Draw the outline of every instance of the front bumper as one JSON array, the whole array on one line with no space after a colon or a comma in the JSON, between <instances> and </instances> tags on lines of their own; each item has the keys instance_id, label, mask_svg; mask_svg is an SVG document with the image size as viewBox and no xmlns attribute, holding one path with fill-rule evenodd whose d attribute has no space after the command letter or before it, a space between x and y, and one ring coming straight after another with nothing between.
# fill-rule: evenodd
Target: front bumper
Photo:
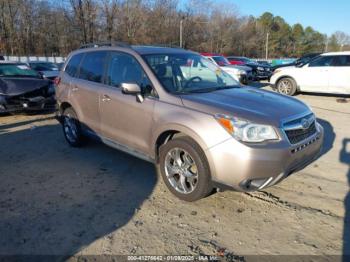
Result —
<instances>
[{"instance_id":1,"label":"front bumper","mask_svg":"<svg viewBox=\"0 0 350 262\"><path fill-rule=\"evenodd\" d=\"M255 73L255 80L265 80L270 78L272 74L272 72L267 70L256 70Z\"/></svg>"},{"instance_id":2,"label":"front bumper","mask_svg":"<svg viewBox=\"0 0 350 262\"><path fill-rule=\"evenodd\" d=\"M55 110L56 108L56 102L55 97L53 94L52 96L46 97L39 96L25 99L21 99L11 100L7 103L1 104L0 107L0 113L8 113L25 112L29 112L47 110Z\"/></svg>"},{"instance_id":3,"label":"front bumper","mask_svg":"<svg viewBox=\"0 0 350 262\"><path fill-rule=\"evenodd\" d=\"M316 159L321 152L323 140L323 129L319 124L319 130L307 139L297 144L292 145L287 141L281 141L274 143L273 142L262 145L249 146L232 139L227 140L220 144L208 149L206 153L208 155L209 163L213 174L213 182L220 185L227 186L239 191L250 191L257 190L271 186L281 181L290 175L302 169Z\"/></svg>"}]
</instances>

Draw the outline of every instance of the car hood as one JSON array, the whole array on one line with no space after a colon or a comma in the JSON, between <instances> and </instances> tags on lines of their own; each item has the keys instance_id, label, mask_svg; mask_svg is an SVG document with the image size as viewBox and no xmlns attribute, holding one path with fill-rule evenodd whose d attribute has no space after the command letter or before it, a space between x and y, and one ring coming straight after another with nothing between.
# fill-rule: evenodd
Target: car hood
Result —
<instances>
[{"instance_id":1,"label":"car hood","mask_svg":"<svg viewBox=\"0 0 350 262\"><path fill-rule=\"evenodd\" d=\"M285 66L277 68L276 67L276 71L278 69L279 70L283 70L283 71L292 69L299 68L294 65L288 65L290 66Z\"/></svg>"},{"instance_id":2,"label":"car hood","mask_svg":"<svg viewBox=\"0 0 350 262\"><path fill-rule=\"evenodd\" d=\"M238 73L239 69L232 66L233 67L229 66L220 66L221 69L226 72L231 72Z\"/></svg>"},{"instance_id":3,"label":"car hood","mask_svg":"<svg viewBox=\"0 0 350 262\"><path fill-rule=\"evenodd\" d=\"M252 68L247 66L241 65L231 65L226 67L230 68L234 68L240 70L246 71L248 72L252 71Z\"/></svg>"},{"instance_id":4,"label":"car hood","mask_svg":"<svg viewBox=\"0 0 350 262\"><path fill-rule=\"evenodd\" d=\"M23 94L42 88L51 84L51 81L42 79L20 77L22 78L16 77L2 77L4 78L0 78L0 95L14 96Z\"/></svg>"},{"instance_id":5,"label":"car hood","mask_svg":"<svg viewBox=\"0 0 350 262\"><path fill-rule=\"evenodd\" d=\"M248 63L245 65L255 67L261 67L265 69L271 68L271 66L269 65L264 65L257 63Z\"/></svg>"},{"instance_id":6,"label":"car hood","mask_svg":"<svg viewBox=\"0 0 350 262\"><path fill-rule=\"evenodd\" d=\"M210 114L215 114L219 113L248 120L249 121L262 124L269 124L277 127L281 127L282 122L288 119L302 115L311 113L310 108L305 104L297 99L278 94L273 92L262 90L258 90L255 88L243 87L245 88L235 88L222 90L206 93L201 93L181 95L181 98L184 106Z\"/></svg>"},{"instance_id":7,"label":"car hood","mask_svg":"<svg viewBox=\"0 0 350 262\"><path fill-rule=\"evenodd\" d=\"M52 71L41 71L42 74L46 77L55 77L59 76L60 71L56 70Z\"/></svg>"}]
</instances>

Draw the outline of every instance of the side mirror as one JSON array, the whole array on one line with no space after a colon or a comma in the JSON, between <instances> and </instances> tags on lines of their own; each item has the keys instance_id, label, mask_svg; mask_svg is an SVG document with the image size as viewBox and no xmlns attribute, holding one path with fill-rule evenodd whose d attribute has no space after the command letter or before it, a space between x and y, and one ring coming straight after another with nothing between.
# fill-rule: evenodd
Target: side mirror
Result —
<instances>
[{"instance_id":1,"label":"side mirror","mask_svg":"<svg viewBox=\"0 0 350 262\"><path fill-rule=\"evenodd\" d=\"M122 83L121 86L122 92L125 94L134 94L134 95L142 93L141 92L141 88L138 84L134 83Z\"/></svg>"},{"instance_id":2,"label":"side mirror","mask_svg":"<svg viewBox=\"0 0 350 262\"><path fill-rule=\"evenodd\" d=\"M141 103L144 101L144 98L141 91L141 87L136 83L122 83L121 86L122 92L125 94L129 94L136 95L137 101Z\"/></svg>"}]
</instances>

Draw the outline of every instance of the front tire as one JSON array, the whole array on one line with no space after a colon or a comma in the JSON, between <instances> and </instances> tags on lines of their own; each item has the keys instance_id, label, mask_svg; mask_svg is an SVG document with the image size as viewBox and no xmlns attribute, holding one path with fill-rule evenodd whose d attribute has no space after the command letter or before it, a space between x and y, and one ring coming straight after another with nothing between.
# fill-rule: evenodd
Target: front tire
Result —
<instances>
[{"instance_id":1,"label":"front tire","mask_svg":"<svg viewBox=\"0 0 350 262\"><path fill-rule=\"evenodd\" d=\"M164 182L170 191L177 197L182 200L192 202L205 197L210 194L212 189L210 171L207 160L203 151L195 141L188 137L180 137L169 141L169 142L161 146L159 151L160 171Z\"/></svg>"},{"instance_id":2,"label":"front tire","mask_svg":"<svg viewBox=\"0 0 350 262\"><path fill-rule=\"evenodd\" d=\"M279 80L276 86L277 91L282 94L292 96L296 94L297 90L297 85L293 78L285 77Z\"/></svg>"},{"instance_id":3,"label":"front tire","mask_svg":"<svg viewBox=\"0 0 350 262\"><path fill-rule=\"evenodd\" d=\"M79 147L83 145L85 141L84 137L81 130L81 126L76 113L75 112L73 108L69 107L70 108L65 109L62 115L62 123L63 131L66 141L73 147Z\"/></svg>"}]
</instances>

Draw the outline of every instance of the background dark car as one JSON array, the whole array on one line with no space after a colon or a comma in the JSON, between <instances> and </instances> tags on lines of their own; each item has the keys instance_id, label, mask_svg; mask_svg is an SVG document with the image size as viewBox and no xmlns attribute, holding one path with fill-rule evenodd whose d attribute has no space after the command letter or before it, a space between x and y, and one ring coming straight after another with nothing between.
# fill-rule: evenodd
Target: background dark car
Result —
<instances>
[{"instance_id":1,"label":"background dark car","mask_svg":"<svg viewBox=\"0 0 350 262\"><path fill-rule=\"evenodd\" d=\"M227 57L231 64L236 65L244 65L249 67L253 69L252 70L254 80L262 80L269 79L272 73L272 67L268 64L260 64L246 57L230 56Z\"/></svg>"},{"instance_id":2,"label":"background dark car","mask_svg":"<svg viewBox=\"0 0 350 262\"><path fill-rule=\"evenodd\" d=\"M55 108L56 101L55 100L55 91L53 82L43 78L39 73L31 69L27 64L10 62L0 62L0 113L5 113L21 111L33 111L45 109L51 109Z\"/></svg>"},{"instance_id":3,"label":"background dark car","mask_svg":"<svg viewBox=\"0 0 350 262\"><path fill-rule=\"evenodd\" d=\"M256 62L261 65L271 66L271 65L268 61L264 60L260 60Z\"/></svg>"},{"instance_id":4,"label":"background dark car","mask_svg":"<svg viewBox=\"0 0 350 262\"><path fill-rule=\"evenodd\" d=\"M57 66L59 70L61 70L64 64L64 62L59 62L61 63L56 63Z\"/></svg>"},{"instance_id":5,"label":"background dark car","mask_svg":"<svg viewBox=\"0 0 350 262\"><path fill-rule=\"evenodd\" d=\"M322 53L309 53L290 63L277 65L272 67L272 71L273 71L279 68L291 66L302 66L308 63L313 59L321 54Z\"/></svg>"},{"instance_id":6,"label":"background dark car","mask_svg":"<svg viewBox=\"0 0 350 262\"><path fill-rule=\"evenodd\" d=\"M48 62L36 61L32 61L28 63L32 69L40 73L43 77L48 79L53 80L59 75L59 68L56 63Z\"/></svg>"}]
</instances>

